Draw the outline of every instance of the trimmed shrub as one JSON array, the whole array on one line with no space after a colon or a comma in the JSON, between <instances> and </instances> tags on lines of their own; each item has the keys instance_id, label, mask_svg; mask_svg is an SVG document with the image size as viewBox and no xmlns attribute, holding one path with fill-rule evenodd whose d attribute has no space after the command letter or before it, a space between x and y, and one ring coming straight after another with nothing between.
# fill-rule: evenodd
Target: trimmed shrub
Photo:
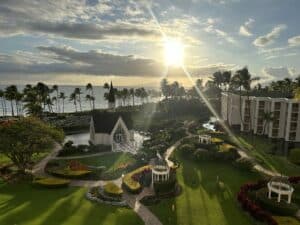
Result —
<instances>
[{"instance_id":1,"label":"trimmed shrub","mask_svg":"<svg viewBox=\"0 0 300 225\"><path fill-rule=\"evenodd\" d=\"M105 194L109 195L107 196L116 197L121 197L123 193L122 189L116 185L116 184L112 182L107 182L109 183L105 184L104 189Z\"/></svg>"},{"instance_id":2,"label":"trimmed shrub","mask_svg":"<svg viewBox=\"0 0 300 225\"><path fill-rule=\"evenodd\" d=\"M36 184L44 187L51 188L59 188L66 187L70 184L70 180L54 178L36 178L33 182L33 184Z\"/></svg>"},{"instance_id":3,"label":"trimmed shrub","mask_svg":"<svg viewBox=\"0 0 300 225\"><path fill-rule=\"evenodd\" d=\"M92 173L90 170L75 170L77 171L72 170L69 168L66 168L62 169L53 169L55 170L48 169L48 171L50 174L65 178L75 179L77 178L81 178Z\"/></svg>"},{"instance_id":4,"label":"trimmed shrub","mask_svg":"<svg viewBox=\"0 0 300 225\"><path fill-rule=\"evenodd\" d=\"M140 178L143 172L144 173L150 172L150 166L143 166L125 175L122 181L122 184L125 189L130 192L134 194L135 194L139 193L142 189L142 187L139 181Z\"/></svg>"}]
</instances>

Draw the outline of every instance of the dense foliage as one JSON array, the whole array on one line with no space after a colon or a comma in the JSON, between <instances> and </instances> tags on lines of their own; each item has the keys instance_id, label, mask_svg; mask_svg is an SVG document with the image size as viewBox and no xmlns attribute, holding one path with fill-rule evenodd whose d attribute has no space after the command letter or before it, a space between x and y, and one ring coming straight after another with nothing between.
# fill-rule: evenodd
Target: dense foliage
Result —
<instances>
[{"instance_id":1,"label":"dense foliage","mask_svg":"<svg viewBox=\"0 0 300 225\"><path fill-rule=\"evenodd\" d=\"M55 141L58 142L62 142L64 135L62 131L55 128L47 124L36 118L29 117L27 118L21 118L17 120L11 120L0 123L0 138L1 142L0 149L0 153L5 155L17 166L20 171L24 173L26 169L30 166L34 154L43 152L49 148L53 147Z\"/></svg>"}]
</instances>

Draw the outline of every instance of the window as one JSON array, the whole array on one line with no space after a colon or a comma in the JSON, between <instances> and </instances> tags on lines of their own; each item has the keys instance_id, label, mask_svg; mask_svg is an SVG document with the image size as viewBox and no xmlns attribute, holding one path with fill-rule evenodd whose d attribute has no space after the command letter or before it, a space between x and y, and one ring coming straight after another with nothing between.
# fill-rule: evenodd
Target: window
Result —
<instances>
[{"instance_id":1,"label":"window","mask_svg":"<svg viewBox=\"0 0 300 225\"><path fill-rule=\"evenodd\" d=\"M120 126L118 126L118 127L115 133L114 132L114 137L113 137L115 142L118 143L124 143L126 140L126 135L123 128Z\"/></svg>"},{"instance_id":2,"label":"window","mask_svg":"<svg viewBox=\"0 0 300 225\"><path fill-rule=\"evenodd\" d=\"M280 102L276 102L275 105L275 110L280 110L281 107L281 103Z\"/></svg>"}]
</instances>

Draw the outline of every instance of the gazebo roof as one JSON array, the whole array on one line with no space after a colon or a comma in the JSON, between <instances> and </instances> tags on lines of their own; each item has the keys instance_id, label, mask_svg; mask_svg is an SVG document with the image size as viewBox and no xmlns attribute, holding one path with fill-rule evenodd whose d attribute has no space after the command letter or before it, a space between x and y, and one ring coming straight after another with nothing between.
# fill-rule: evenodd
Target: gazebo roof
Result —
<instances>
[{"instance_id":1,"label":"gazebo roof","mask_svg":"<svg viewBox=\"0 0 300 225\"><path fill-rule=\"evenodd\" d=\"M285 184L291 185L288 179L288 177L284 176L274 176L276 177L272 177L270 180L270 182L279 182Z\"/></svg>"}]
</instances>

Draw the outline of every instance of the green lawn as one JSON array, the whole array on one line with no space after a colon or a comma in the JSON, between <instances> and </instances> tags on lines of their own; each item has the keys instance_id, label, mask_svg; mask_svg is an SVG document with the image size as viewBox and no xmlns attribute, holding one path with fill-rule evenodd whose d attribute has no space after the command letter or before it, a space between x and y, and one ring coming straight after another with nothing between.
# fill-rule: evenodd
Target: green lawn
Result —
<instances>
[{"instance_id":1,"label":"green lawn","mask_svg":"<svg viewBox=\"0 0 300 225\"><path fill-rule=\"evenodd\" d=\"M273 148L275 144L270 141L271 140L263 137L255 136L254 135L253 141L251 137L251 136L243 134L235 136L240 140L240 141L242 145L248 149L249 149L249 153L254 157L259 160L259 161L264 167L273 171L282 173L285 175L290 175L288 176L296 175L300 175L300 166L298 166L292 163L284 156L274 155L270 154L271 149Z\"/></svg>"},{"instance_id":2,"label":"green lawn","mask_svg":"<svg viewBox=\"0 0 300 225\"><path fill-rule=\"evenodd\" d=\"M179 182L183 189L182 194L176 198L165 200L158 204L150 207L153 212L160 218L164 225L200 225L247 225L254 224L253 220L246 214L242 210L239 206L236 200L236 194L242 184L248 181L260 179L258 174L244 171L239 171L228 163L227 164L218 162L207 162L197 163L185 160L176 153L177 157L181 163L181 167L178 169L177 176ZM225 189L223 193L216 185L216 177L219 176L220 180L225 183Z\"/></svg>"},{"instance_id":3,"label":"green lawn","mask_svg":"<svg viewBox=\"0 0 300 225\"><path fill-rule=\"evenodd\" d=\"M143 224L136 214L130 209L111 206L93 203L85 199L85 195L86 189L82 188L52 189L41 189L32 187L30 184L25 183L21 184L8 185L0 186L0 225L51 225L55 224L66 225L106 225L123 224L121 225Z\"/></svg>"},{"instance_id":4,"label":"green lawn","mask_svg":"<svg viewBox=\"0 0 300 225\"><path fill-rule=\"evenodd\" d=\"M122 173L128 173L127 168L132 168L136 163L136 159L129 153L123 153L117 152L119 153L113 153L105 154L100 156L84 158L80 159L75 159L86 165L91 166L104 166L105 168L103 172L104 174L108 175L110 179L116 178L122 175ZM66 165L69 160L55 160L53 161L58 161L61 163L65 163Z\"/></svg>"}]
</instances>

